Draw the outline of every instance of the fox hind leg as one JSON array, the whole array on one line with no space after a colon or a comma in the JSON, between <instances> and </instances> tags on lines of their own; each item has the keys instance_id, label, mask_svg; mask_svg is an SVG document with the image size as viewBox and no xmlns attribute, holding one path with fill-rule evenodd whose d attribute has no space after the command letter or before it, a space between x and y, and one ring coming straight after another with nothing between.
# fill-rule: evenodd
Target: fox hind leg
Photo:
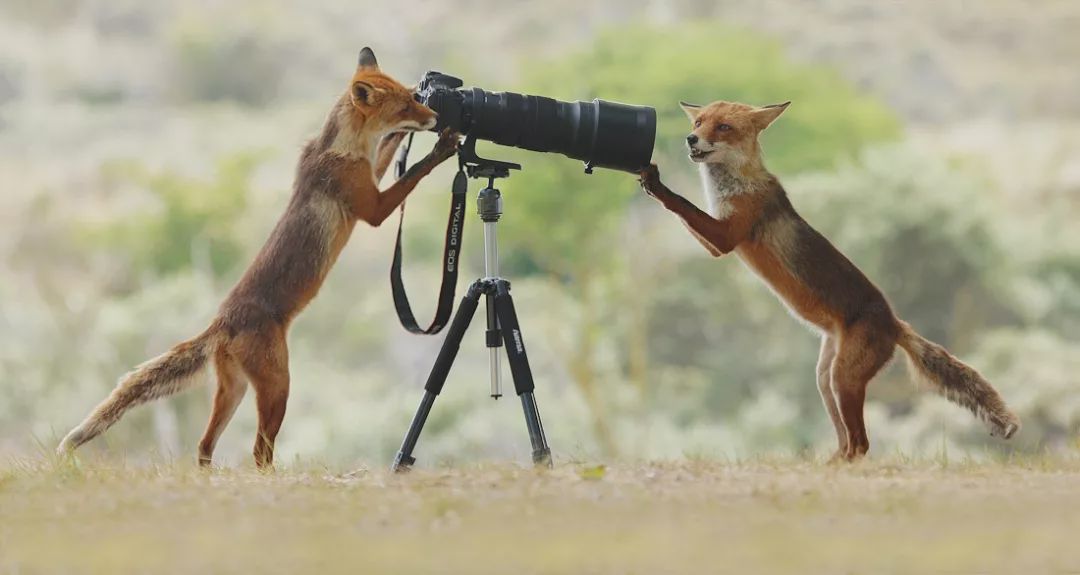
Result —
<instances>
[{"instance_id":1,"label":"fox hind leg","mask_svg":"<svg viewBox=\"0 0 1080 575\"><path fill-rule=\"evenodd\" d=\"M838 404L831 385L830 374L833 362L836 355L836 338L826 334L822 339L820 354L816 370L818 389L824 405L837 435L838 447L831 460L835 460L844 457L847 451L847 433L841 417Z\"/></svg>"},{"instance_id":2,"label":"fox hind leg","mask_svg":"<svg viewBox=\"0 0 1080 575\"><path fill-rule=\"evenodd\" d=\"M255 389L258 412L258 433L253 451L256 463L259 468L269 468L273 465L274 444L285 414L289 388L289 376L287 371L267 374L264 385Z\"/></svg>"},{"instance_id":3,"label":"fox hind leg","mask_svg":"<svg viewBox=\"0 0 1080 575\"><path fill-rule=\"evenodd\" d=\"M219 437L232 418L246 391L247 383L236 362L223 347L216 352L214 362L218 383L211 414L207 427L199 444L199 465L205 467L211 464L213 452Z\"/></svg>"},{"instance_id":4,"label":"fox hind leg","mask_svg":"<svg viewBox=\"0 0 1080 575\"><path fill-rule=\"evenodd\" d=\"M855 460L865 455L870 448L863 417L863 411L867 387L870 381L891 358L896 345L893 330L876 328L871 324L853 326L840 336L830 374L832 391L839 409L841 420L846 431L847 445L843 455L846 460Z\"/></svg>"},{"instance_id":5,"label":"fox hind leg","mask_svg":"<svg viewBox=\"0 0 1080 575\"><path fill-rule=\"evenodd\" d=\"M288 368L288 356L284 329L276 325L261 332L249 332L237 337L236 354L243 372L247 375L254 390L258 415L258 430L254 446L253 453L257 468L270 468L273 463L274 444L285 414L289 391L290 379Z\"/></svg>"}]
</instances>

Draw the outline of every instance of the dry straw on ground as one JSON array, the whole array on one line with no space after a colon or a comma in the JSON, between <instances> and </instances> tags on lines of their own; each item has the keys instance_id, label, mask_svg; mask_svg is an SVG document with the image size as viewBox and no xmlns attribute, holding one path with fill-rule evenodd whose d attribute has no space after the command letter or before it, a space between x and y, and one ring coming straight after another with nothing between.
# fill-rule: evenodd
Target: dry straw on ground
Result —
<instances>
[{"instance_id":1,"label":"dry straw on ground","mask_svg":"<svg viewBox=\"0 0 1080 575\"><path fill-rule=\"evenodd\" d=\"M894 573L1042 573L1080 570L1080 550L1075 543L1080 521L1080 461L1055 458L992 463L886 460L839 468L797 459L744 463L684 462L599 466L561 465L548 473L507 465L417 471L398 477L380 470L342 473L298 464L269 475L241 469L204 471L180 463L138 468L111 463L16 462L0 472L0 572L159 573L676 573L705 572Z\"/></svg>"}]
</instances>

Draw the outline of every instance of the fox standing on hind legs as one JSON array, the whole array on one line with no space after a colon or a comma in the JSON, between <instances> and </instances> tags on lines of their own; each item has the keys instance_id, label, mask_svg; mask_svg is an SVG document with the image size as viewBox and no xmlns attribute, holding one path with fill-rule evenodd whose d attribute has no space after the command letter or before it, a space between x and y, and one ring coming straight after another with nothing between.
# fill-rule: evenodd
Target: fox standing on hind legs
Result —
<instances>
[{"instance_id":1,"label":"fox standing on hind legs","mask_svg":"<svg viewBox=\"0 0 1080 575\"><path fill-rule=\"evenodd\" d=\"M272 465L274 442L284 418L289 390L289 377L286 335L292 320L315 296L359 219L374 227L380 225L432 169L455 154L458 143L457 134L442 132L433 150L384 192L377 188L405 132L431 129L436 124L437 114L414 100L411 90L381 72L371 49L363 48L350 86L333 107L320 134L306 145L300 158L291 201L260 253L220 307L219 314L202 334L147 362L122 378L112 394L64 438L57 451L66 454L105 431L133 406L189 388L212 363L219 381L208 426L199 444L199 464L209 465L217 440L245 393L248 379L255 391L259 421L253 456L259 467Z\"/></svg>"},{"instance_id":2,"label":"fox standing on hind legs","mask_svg":"<svg viewBox=\"0 0 1080 575\"><path fill-rule=\"evenodd\" d=\"M722 101L703 106L681 103L694 128L686 139L691 160L699 164L709 214L664 186L654 164L640 174L643 189L680 217L691 233L715 258L732 251L771 288L793 314L815 327L823 335L816 377L820 394L837 433L838 449L833 459L856 460L870 449L862 416L867 383L891 358L897 345L903 348L916 372L947 398L967 408L990 426L992 433L1009 439L1021 425L992 386L974 369L959 361L942 347L921 337L905 322L897 318L883 294L865 275L795 211L780 183L763 165L757 136L785 110L789 103L760 108Z\"/></svg>"}]
</instances>

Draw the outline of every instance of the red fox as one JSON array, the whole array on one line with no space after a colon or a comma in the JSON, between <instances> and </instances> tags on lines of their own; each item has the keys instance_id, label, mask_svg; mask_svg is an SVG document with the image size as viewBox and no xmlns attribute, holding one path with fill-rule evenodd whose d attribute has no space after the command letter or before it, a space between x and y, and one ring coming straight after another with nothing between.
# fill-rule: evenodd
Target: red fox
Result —
<instances>
[{"instance_id":1,"label":"red fox","mask_svg":"<svg viewBox=\"0 0 1080 575\"><path fill-rule=\"evenodd\" d=\"M122 378L107 399L62 440L57 452L66 454L113 426L129 408L191 387L212 364L218 385L209 422L198 448L200 465L209 466L218 437L232 417L250 382L256 394L258 429L253 456L258 467L272 466L274 443L285 414L290 381L286 335L292 321L315 296L359 220L378 227L433 168L456 153L458 135L443 131L432 151L383 192L377 188L405 132L433 129L438 114L414 100L411 90L381 72L373 52L365 47L360 53L358 67L347 89L334 105L320 134L306 145L299 160L293 194L287 208L258 255L220 307L218 315L203 333L144 363Z\"/></svg>"},{"instance_id":2,"label":"red fox","mask_svg":"<svg viewBox=\"0 0 1080 575\"><path fill-rule=\"evenodd\" d=\"M823 335L817 369L817 386L838 438L838 448L833 460L853 460L861 457L870 449L862 414L867 385L873 376L890 360L897 345L906 352L914 371L949 399L965 407L989 425L993 434L1009 438L1020 429L1020 420L1007 407L997 392L977 371L963 363L939 345L926 340L896 316L886 298L865 275L795 211L778 179L764 168L758 136L788 107L789 103L759 107L720 101L704 106L680 103L693 126L686 140L691 160L699 164L709 214L664 186L655 163L641 172L642 189L680 217L693 236L715 257L734 252L748 268L755 272L791 311Z\"/></svg>"}]
</instances>

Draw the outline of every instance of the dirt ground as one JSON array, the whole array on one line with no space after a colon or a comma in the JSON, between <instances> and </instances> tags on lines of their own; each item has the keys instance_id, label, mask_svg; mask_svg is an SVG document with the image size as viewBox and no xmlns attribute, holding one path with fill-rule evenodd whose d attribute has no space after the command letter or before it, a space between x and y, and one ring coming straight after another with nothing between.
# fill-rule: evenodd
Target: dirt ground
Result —
<instances>
[{"instance_id":1,"label":"dirt ground","mask_svg":"<svg viewBox=\"0 0 1080 575\"><path fill-rule=\"evenodd\" d=\"M546 472L510 465L466 466L393 475L381 470L340 471L298 465L267 474L245 469L203 471L183 463L141 466L106 463L11 462L0 469L0 573L644 573L1080 573L1080 459L1041 458L1024 461L981 463L880 460L838 467L810 461L785 460L727 463L702 461L601 465L565 464Z\"/></svg>"}]
</instances>

